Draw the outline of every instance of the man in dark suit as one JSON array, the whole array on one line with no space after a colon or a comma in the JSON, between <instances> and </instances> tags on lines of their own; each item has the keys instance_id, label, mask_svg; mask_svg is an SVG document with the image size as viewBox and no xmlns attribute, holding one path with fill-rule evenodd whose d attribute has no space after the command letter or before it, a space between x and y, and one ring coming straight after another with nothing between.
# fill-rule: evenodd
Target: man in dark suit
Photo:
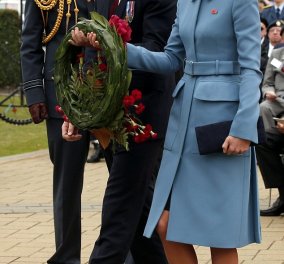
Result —
<instances>
[{"instance_id":1,"label":"man in dark suit","mask_svg":"<svg viewBox=\"0 0 284 264\"><path fill-rule=\"evenodd\" d=\"M145 109L141 117L142 122L151 124L160 137L156 140L152 140L137 144L130 140L130 150L127 151L118 145L114 154L110 145L105 151L105 156L108 168L110 173L103 201L101 230L90 258L90 264L123 264L130 250L136 264L162 264L167 263L160 241L156 233L153 239L147 239L143 236L143 232L147 218L152 198L154 179L158 171L169 113L172 102L171 94L175 84L175 74L166 76L138 71L133 71L132 81L130 85L130 90L137 89L142 90ZM122 18L127 18L132 29L132 38L131 42L153 51L162 51L167 42L176 13L176 1L170 0L139 0L133 1L123 0L119 1L105 0L96 0L95 7L97 12L109 18L112 12Z\"/></svg>"},{"instance_id":2,"label":"man in dark suit","mask_svg":"<svg viewBox=\"0 0 284 264\"><path fill-rule=\"evenodd\" d=\"M270 25L273 21L278 20L283 20L284 18L284 9L283 11L284 4L284 0L275 0L273 4L273 5L265 7L261 13L262 14L260 14L262 18L266 19L266 20Z\"/></svg>"},{"instance_id":3,"label":"man in dark suit","mask_svg":"<svg viewBox=\"0 0 284 264\"><path fill-rule=\"evenodd\" d=\"M162 148L170 109L172 101L171 92L175 85L174 76L162 76L157 74L135 71L134 70L130 90L137 89L142 91L145 110L141 119L144 124L150 123L159 136L159 140L149 141L139 144L130 142L130 152L120 148L113 156L111 148L106 149L105 156L110 173L103 202L101 231L90 258L90 264L123 264L129 249L136 264L162 264L167 262L157 235L152 239L143 238L143 233L152 199L153 181L157 173L162 152ZM167 42L176 13L176 1L170 0L139 0L133 1L121 0L118 6L113 9L115 14L122 18L127 17L132 29L132 37L131 42L153 51L162 51ZM110 15L110 10L114 0L95 0L95 10L106 17Z\"/></svg>"},{"instance_id":4,"label":"man in dark suit","mask_svg":"<svg viewBox=\"0 0 284 264\"><path fill-rule=\"evenodd\" d=\"M70 10L71 18L66 22L68 6L61 0L52 2L49 4L41 0L27 0L25 8L25 18L22 36L21 57L24 88L30 112L34 123L39 123L46 119L47 133L50 158L54 166L53 175L53 194L54 216L56 250L53 256L46 262L54 264L80 264L81 236L81 196L83 180L84 165L87 157L89 145L89 136L88 132L82 132L83 136L81 141L75 142L67 142L63 140L60 132L63 121L62 117L54 110L57 103L53 78L54 56L56 50L62 39L65 35L67 29L75 23L76 11L75 7L76 1L72 1ZM90 11L94 10L94 2L82 0L77 3L79 11L78 17L88 17Z\"/></svg>"}]
</instances>

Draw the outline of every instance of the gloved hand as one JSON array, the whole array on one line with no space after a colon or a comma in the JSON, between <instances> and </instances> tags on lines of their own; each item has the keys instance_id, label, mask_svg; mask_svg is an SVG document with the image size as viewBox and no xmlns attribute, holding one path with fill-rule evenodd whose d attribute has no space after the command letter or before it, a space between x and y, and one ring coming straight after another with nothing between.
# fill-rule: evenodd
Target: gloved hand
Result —
<instances>
[{"instance_id":1,"label":"gloved hand","mask_svg":"<svg viewBox=\"0 0 284 264\"><path fill-rule=\"evenodd\" d=\"M32 119L35 124L37 124L43 121L43 120L48 118L47 107L45 103L37 103L30 106L29 107L29 111L31 115Z\"/></svg>"}]
</instances>

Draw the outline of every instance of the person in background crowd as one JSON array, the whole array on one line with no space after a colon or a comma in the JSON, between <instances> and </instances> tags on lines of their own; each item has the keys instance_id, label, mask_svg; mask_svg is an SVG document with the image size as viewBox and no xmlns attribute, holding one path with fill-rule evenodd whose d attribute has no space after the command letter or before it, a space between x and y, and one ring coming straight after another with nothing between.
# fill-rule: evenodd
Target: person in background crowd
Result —
<instances>
[{"instance_id":1,"label":"person in background crowd","mask_svg":"<svg viewBox=\"0 0 284 264\"><path fill-rule=\"evenodd\" d=\"M283 20L284 18L284 9L283 11L284 4L284 0L275 0L273 4L269 6L266 6L261 13L261 17L266 19L266 20L268 23L269 24L273 23L276 20Z\"/></svg>"},{"instance_id":2,"label":"person in background crowd","mask_svg":"<svg viewBox=\"0 0 284 264\"><path fill-rule=\"evenodd\" d=\"M281 35L280 35L283 24L284 26L284 21L282 20L277 20L273 22L267 27L267 35L269 41L267 45L264 39L264 44L262 45L261 56L261 69L264 73L266 68L267 62L270 56L272 51L276 45L280 44L282 41Z\"/></svg>"},{"instance_id":3,"label":"person in background crowd","mask_svg":"<svg viewBox=\"0 0 284 264\"><path fill-rule=\"evenodd\" d=\"M78 1L74 0L61 6L60 1L27 0L25 6L25 19L22 34L21 58L23 82L24 90L32 119L36 124L46 120L47 134L50 159L53 164L53 190L54 224L56 251L47 262L51 264L80 264L81 240L81 195L83 183L83 178L84 168L88 153L90 140L88 132L82 132L82 139L77 142L67 142L63 140L60 132L63 121L62 116L56 112L55 107L57 103L53 78L54 59L56 50L68 29L76 23L76 16L81 17L89 17L89 12L94 9L94 1ZM78 8L80 13L76 13Z\"/></svg>"},{"instance_id":4,"label":"person in background crowd","mask_svg":"<svg viewBox=\"0 0 284 264\"><path fill-rule=\"evenodd\" d=\"M273 50L273 51L267 65L267 67L264 78L263 89L264 101L260 104L261 114L262 115L266 132L267 142L265 145L260 145L256 146L257 161L263 178L264 183L266 188L278 188L279 196L271 208L259 211L261 216L277 216L284 212L284 169L283 162L279 154L284 154L284 125L283 120L275 123L273 117L278 117L280 118L284 116L284 47Z\"/></svg>"},{"instance_id":5,"label":"person in background crowd","mask_svg":"<svg viewBox=\"0 0 284 264\"><path fill-rule=\"evenodd\" d=\"M265 7L267 6L264 0L259 0L258 3L259 12L262 12Z\"/></svg>"},{"instance_id":6,"label":"person in background crowd","mask_svg":"<svg viewBox=\"0 0 284 264\"><path fill-rule=\"evenodd\" d=\"M264 75L265 71L268 58L267 52L268 53L269 40L267 34L267 29L268 25L266 20L264 18L260 18L261 36L261 56L260 65L260 69L264 77ZM263 101L262 100L262 81L259 87L260 87L260 98L259 102Z\"/></svg>"},{"instance_id":7,"label":"person in background crowd","mask_svg":"<svg viewBox=\"0 0 284 264\"><path fill-rule=\"evenodd\" d=\"M281 40L281 42L275 45L274 49L275 49L279 48L284 47L284 26L283 24L280 32Z\"/></svg>"}]
</instances>

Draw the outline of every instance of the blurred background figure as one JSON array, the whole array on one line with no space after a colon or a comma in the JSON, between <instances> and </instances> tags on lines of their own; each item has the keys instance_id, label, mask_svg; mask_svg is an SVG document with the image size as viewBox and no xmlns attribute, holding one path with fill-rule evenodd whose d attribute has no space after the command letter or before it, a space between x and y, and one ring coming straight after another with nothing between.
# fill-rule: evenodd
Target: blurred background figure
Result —
<instances>
[{"instance_id":1,"label":"blurred background figure","mask_svg":"<svg viewBox=\"0 0 284 264\"><path fill-rule=\"evenodd\" d=\"M283 11L284 4L284 0L274 0L274 2L270 5L264 6L263 8L262 4L260 4L263 10L261 12L261 17L266 19L269 25L270 24L276 20L283 20L284 18L284 9Z\"/></svg>"},{"instance_id":2,"label":"blurred background figure","mask_svg":"<svg viewBox=\"0 0 284 264\"><path fill-rule=\"evenodd\" d=\"M258 145L256 148L257 159L260 171L266 188L278 188L279 196L271 208L259 211L261 216L277 216L284 213L284 171L283 162L281 156L284 152L284 124L277 122L275 126L274 117L283 117L284 113L284 61L284 48L273 49L266 68L262 89L264 101L260 105L261 115L263 119L266 133L267 141L265 145ZM280 33L284 33L282 29Z\"/></svg>"}]
</instances>

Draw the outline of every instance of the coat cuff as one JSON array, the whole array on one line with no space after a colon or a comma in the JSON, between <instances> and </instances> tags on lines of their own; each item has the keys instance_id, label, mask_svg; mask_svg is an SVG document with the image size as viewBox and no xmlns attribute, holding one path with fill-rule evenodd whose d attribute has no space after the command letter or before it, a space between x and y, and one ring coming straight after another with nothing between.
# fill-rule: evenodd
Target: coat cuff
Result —
<instances>
[{"instance_id":1,"label":"coat cuff","mask_svg":"<svg viewBox=\"0 0 284 264\"><path fill-rule=\"evenodd\" d=\"M43 83L42 79L37 79L33 80L27 81L23 83L23 89L26 97L27 103L27 105L30 106L37 103L41 103L46 101L45 98L44 92Z\"/></svg>"}]
</instances>

